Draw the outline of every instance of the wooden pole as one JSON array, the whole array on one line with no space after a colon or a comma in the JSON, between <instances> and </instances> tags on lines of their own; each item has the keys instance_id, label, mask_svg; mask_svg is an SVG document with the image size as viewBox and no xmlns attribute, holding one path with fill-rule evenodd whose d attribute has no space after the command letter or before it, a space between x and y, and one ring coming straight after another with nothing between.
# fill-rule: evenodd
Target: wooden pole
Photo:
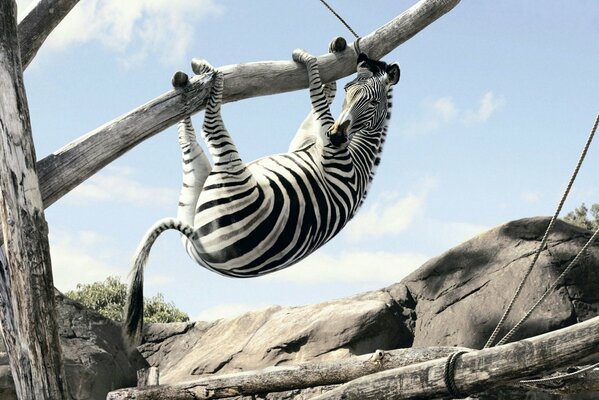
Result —
<instances>
[{"instance_id":1,"label":"wooden pole","mask_svg":"<svg viewBox=\"0 0 599 400\"><path fill-rule=\"evenodd\" d=\"M1 329L9 359L18 399L49 399L58 400L68 398L57 323L47 230L35 166L35 154L31 134L28 106L23 84L16 23L16 4L14 0L0 0L0 218L2 225L4 249L7 262L0 265L0 309Z\"/></svg>"},{"instance_id":2,"label":"wooden pole","mask_svg":"<svg viewBox=\"0 0 599 400\"><path fill-rule=\"evenodd\" d=\"M27 14L18 25L18 31L22 69L25 70L35 56L42 45L49 35L79 1L80 0L39 0L29 9Z\"/></svg>"},{"instance_id":3,"label":"wooden pole","mask_svg":"<svg viewBox=\"0 0 599 400\"><path fill-rule=\"evenodd\" d=\"M203 110L211 85L210 76L198 76L191 79L185 90L172 90L126 114L88 133L41 160L38 167L44 206L48 207L89 177L136 145L174 124L189 114ZM224 72L225 82L223 100L227 102L308 88L307 75L304 67L291 61L268 61L225 66L218 69ZM457 5L460 0L422 0L388 23L363 38L360 42L360 48L374 58L381 58L416 34ZM355 73L356 55L351 44L346 51L332 54L327 53L318 57L322 77L325 82L339 79Z\"/></svg>"},{"instance_id":4,"label":"wooden pole","mask_svg":"<svg viewBox=\"0 0 599 400\"><path fill-rule=\"evenodd\" d=\"M465 397L532 376L552 371L560 367L574 364L586 356L597 353L599 349L599 316L590 320L546 334L504 345L464 354L457 360L454 378L456 386ZM404 399L447 398L449 394L444 379L446 359L441 359L385 371L357 379L331 391L316 397L312 400L355 399Z\"/></svg>"},{"instance_id":5,"label":"wooden pole","mask_svg":"<svg viewBox=\"0 0 599 400\"><path fill-rule=\"evenodd\" d=\"M432 347L430 348L412 348L387 351L378 350L374 353L331 362L310 362L294 365L274 367L261 370L204 377L185 383L152 387L142 387L123 389L111 392L107 395L107 400L150 400L155 399L176 400L191 399L202 400L224 398L235 396L274 392L344 383L356 378L384 370L444 357L456 351L466 349L451 347Z\"/></svg>"}]
</instances>

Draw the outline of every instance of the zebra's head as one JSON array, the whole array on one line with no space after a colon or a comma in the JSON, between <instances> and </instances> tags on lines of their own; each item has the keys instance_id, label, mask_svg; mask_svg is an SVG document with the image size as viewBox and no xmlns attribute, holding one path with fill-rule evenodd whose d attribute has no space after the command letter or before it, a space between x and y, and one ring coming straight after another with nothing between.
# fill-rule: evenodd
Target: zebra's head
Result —
<instances>
[{"instance_id":1,"label":"zebra's head","mask_svg":"<svg viewBox=\"0 0 599 400\"><path fill-rule=\"evenodd\" d=\"M381 130L385 122L388 108L387 99L390 88L398 82L400 77L400 68L398 64L388 64L384 62L370 59L366 54L360 53L357 60L357 77L345 85L346 93L341 113L327 133L333 145L340 147L348 143L355 132L361 131L374 133Z\"/></svg>"}]
</instances>

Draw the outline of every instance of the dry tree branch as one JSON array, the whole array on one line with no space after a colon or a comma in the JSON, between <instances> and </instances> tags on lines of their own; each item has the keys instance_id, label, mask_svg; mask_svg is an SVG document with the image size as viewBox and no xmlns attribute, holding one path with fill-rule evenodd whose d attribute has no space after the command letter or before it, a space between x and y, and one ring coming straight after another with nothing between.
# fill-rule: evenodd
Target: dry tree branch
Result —
<instances>
[{"instance_id":1,"label":"dry tree branch","mask_svg":"<svg viewBox=\"0 0 599 400\"><path fill-rule=\"evenodd\" d=\"M50 34L80 0L40 0L29 9L27 14L18 25L18 33L20 48L20 53L22 69L25 70L35 56L42 45Z\"/></svg>"},{"instance_id":2,"label":"dry tree branch","mask_svg":"<svg viewBox=\"0 0 599 400\"><path fill-rule=\"evenodd\" d=\"M41 160L38 165L42 194L45 207L49 206L89 177L133 147L175 123L187 114L200 111L204 106L211 82L205 75L192 78L186 90L171 90L146 104L90 132ZM308 88L307 76L304 67L291 61L269 61L225 66L219 69L225 73L224 101L227 102ZM382 57L415 35L458 4L460 0L422 0L385 25L360 40L360 48L374 58ZM318 56L323 81L332 81L349 75L355 71L356 55L351 46L343 52Z\"/></svg>"}]
</instances>

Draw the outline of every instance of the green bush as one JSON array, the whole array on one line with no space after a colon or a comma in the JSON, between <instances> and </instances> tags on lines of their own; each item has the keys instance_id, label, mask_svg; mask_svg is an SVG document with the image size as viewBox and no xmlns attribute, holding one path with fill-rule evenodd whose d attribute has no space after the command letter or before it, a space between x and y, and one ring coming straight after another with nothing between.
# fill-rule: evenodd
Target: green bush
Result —
<instances>
[{"instance_id":1,"label":"green bush","mask_svg":"<svg viewBox=\"0 0 599 400\"><path fill-rule=\"evenodd\" d=\"M599 204L592 204L590 211L583 202L582 205L577 208L573 211L567 214L564 220L575 225L591 230L597 230L599 227Z\"/></svg>"},{"instance_id":2,"label":"green bush","mask_svg":"<svg viewBox=\"0 0 599 400\"><path fill-rule=\"evenodd\" d=\"M65 295L89 308L97 311L104 316L118 322L122 321L122 316L127 294L127 288L126 284L120 282L119 277L111 276L102 282L97 282L90 284L78 284L75 290L66 292ZM175 307L174 303L165 301L162 294L160 293L150 298L145 298L144 303L144 320L147 322L185 322L190 320L187 314Z\"/></svg>"}]
</instances>

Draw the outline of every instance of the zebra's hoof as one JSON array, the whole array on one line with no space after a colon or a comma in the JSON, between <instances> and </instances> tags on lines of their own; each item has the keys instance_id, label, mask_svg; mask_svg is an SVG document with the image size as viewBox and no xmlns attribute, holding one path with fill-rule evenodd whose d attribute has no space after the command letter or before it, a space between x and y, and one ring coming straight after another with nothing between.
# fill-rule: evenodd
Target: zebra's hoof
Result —
<instances>
[{"instance_id":1,"label":"zebra's hoof","mask_svg":"<svg viewBox=\"0 0 599 400\"><path fill-rule=\"evenodd\" d=\"M316 57L306 52L305 50L301 49L295 49L292 53L292 57L293 61L300 63L305 65L311 62L316 62Z\"/></svg>"},{"instance_id":2,"label":"zebra's hoof","mask_svg":"<svg viewBox=\"0 0 599 400\"><path fill-rule=\"evenodd\" d=\"M197 75L214 72L215 68L206 61L206 60L194 58L191 63L192 71Z\"/></svg>"},{"instance_id":3,"label":"zebra's hoof","mask_svg":"<svg viewBox=\"0 0 599 400\"><path fill-rule=\"evenodd\" d=\"M172 80L172 86L176 88L180 88L186 86L189 81L189 78L187 74L181 71L178 71L173 75Z\"/></svg>"},{"instance_id":4,"label":"zebra's hoof","mask_svg":"<svg viewBox=\"0 0 599 400\"><path fill-rule=\"evenodd\" d=\"M345 39L342 37L335 37L329 44L329 52L331 53L335 53L344 51L347 47L347 43Z\"/></svg>"}]
</instances>

